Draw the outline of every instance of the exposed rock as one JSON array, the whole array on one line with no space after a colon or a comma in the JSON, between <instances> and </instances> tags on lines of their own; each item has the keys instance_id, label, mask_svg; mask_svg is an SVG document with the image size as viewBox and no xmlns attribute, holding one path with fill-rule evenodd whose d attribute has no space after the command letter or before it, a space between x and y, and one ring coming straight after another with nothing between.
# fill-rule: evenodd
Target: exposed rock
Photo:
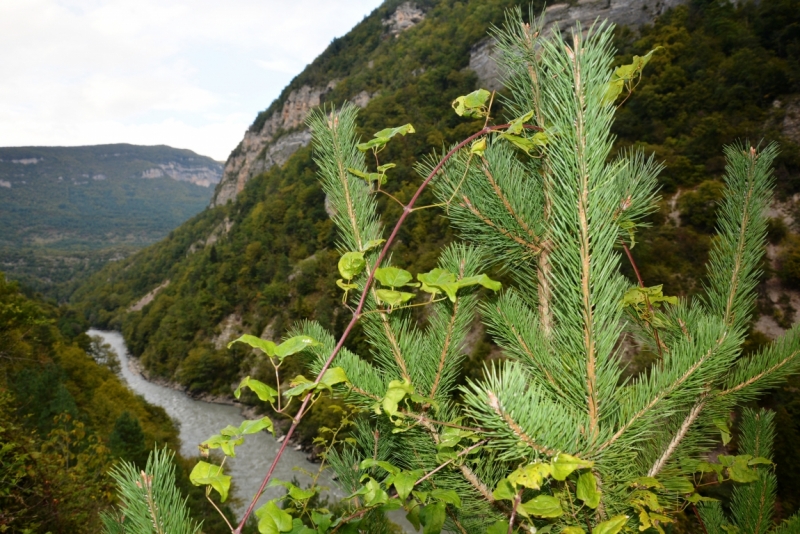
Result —
<instances>
[{"instance_id":1,"label":"exposed rock","mask_svg":"<svg viewBox=\"0 0 800 534\"><path fill-rule=\"evenodd\" d=\"M128 311L131 312L141 311L145 306L152 302L157 294L163 289L167 287L170 283L169 278L161 284L149 292L138 301L129 308Z\"/></svg>"},{"instance_id":2,"label":"exposed rock","mask_svg":"<svg viewBox=\"0 0 800 534\"><path fill-rule=\"evenodd\" d=\"M10 181L0 180L0 187L11 188L12 186Z\"/></svg>"},{"instance_id":3,"label":"exposed rock","mask_svg":"<svg viewBox=\"0 0 800 534\"><path fill-rule=\"evenodd\" d=\"M221 168L217 167L198 166L196 167L187 167L175 162L171 162L164 164L160 164L156 167L143 171L141 177L144 179L153 179L167 176L177 181L186 181L202 187L208 187L219 182L222 175Z\"/></svg>"},{"instance_id":4,"label":"exposed rock","mask_svg":"<svg viewBox=\"0 0 800 534\"><path fill-rule=\"evenodd\" d=\"M800 144L800 96L796 95L789 98L784 102L785 107L784 116L782 124L782 133L794 143L796 144Z\"/></svg>"},{"instance_id":5,"label":"exposed rock","mask_svg":"<svg viewBox=\"0 0 800 534\"><path fill-rule=\"evenodd\" d=\"M681 4L687 0L580 0L575 3L559 3L546 8L543 35L549 35L552 30L566 31L579 21L584 28L588 28L597 19L606 19L620 26L636 27L649 23L668 9ZM502 85L496 60L497 54L493 39L487 38L476 44L471 51L469 68L477 73L480 86L495 90Z\"/></svg>"},{"instance_id":6,"label":"exposed rock","mask_svg":"<svg viewBox=\"0 0 800 534\"><path fill-rule=\"evenodd\" d=\"M243 326L243 321L241 316L235 312L225 318L218 326L220 333L211 340L217 350L221 350L222 349L239 334L242 332Z\"/></svg>"},{"instance_id":7,"label":"exposed rock","mask_svg":"<svg viewBox=\"0 0 800 534\"><path fill-rule=\"evenodd\" d=\"M397 8L387 19L383 20L383 25L388 26L388 32L396 37L402 32L407 30L419 23L425 18L425 14L414 2L405 2L397 7Z\"/></svg>"},{"instance_id":8,"label":"exposed rock","mask_svg":"<svg viewBox=\"0 0 800 534\"><path fill-rule=\"evenodd\" d=\"M222 179L211 202L211 207L223 205L234 199L252 177L268 170L276 165L281 166L300 148L308 145L311 140L311 133L306 129L299 129L304 123L309 111L321 104L325 95L335 87L337 82L333 80L324 87L312 88L306 85L290 93L280 112L273 113L265 122L259 131L248 130L240 146L229 158L225 165ZM373 95L364 90L350 98L352 102L361 107L365 107Z\"/></svg>"}]
</instances>

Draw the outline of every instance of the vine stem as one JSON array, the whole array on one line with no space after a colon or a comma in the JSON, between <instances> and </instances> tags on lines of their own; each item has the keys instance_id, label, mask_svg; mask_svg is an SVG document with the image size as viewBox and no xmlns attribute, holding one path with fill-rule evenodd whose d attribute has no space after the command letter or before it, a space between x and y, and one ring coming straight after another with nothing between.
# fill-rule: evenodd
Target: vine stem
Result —
<instances>
[{"instance_id":1,"label":"vine stem","mask_svg":"<svg viewBox=\"0 0 800 534\"><path fill-rule=\"evenodd\" d=\"M353 311L353 316L330 355L320 370L313 385L317 386L335 358L338 354L355 325L361 317L361 313L366 303L369 288L374 280L375 272L385 258L406 219L413 209L414 205L428 185L439 172L447 161L467 144L478 138L491 132L508 128L509 124L487 126L460 142L443 157L421 184L411 199L405 206L392 231L385 243L366 281L357 308ZM270 480L292 436L304 414L313 394L313 388L305 397L268 471L239 524L232 534L241 534L243 527L251 514L257 502ZM523 125L527 129L541 131L541 128L531 125Z\"/></svg>"},{"instance_id":2,"label":"vine stem","mask_svg":"<svg viewBox=\"0 0 800 534\"><path fill-rule=\"evenodd\" d=\"M623 241L622 245L625 252L637 278L640 287L645 289L645 285L630 250L627 245ZM654 325L650 324L654 335L659 354L663 359L662 346L658 331ZM644 294L645 301L651 315L654 317L654 310L646 294Z\"/></svg>"}]
</instances>

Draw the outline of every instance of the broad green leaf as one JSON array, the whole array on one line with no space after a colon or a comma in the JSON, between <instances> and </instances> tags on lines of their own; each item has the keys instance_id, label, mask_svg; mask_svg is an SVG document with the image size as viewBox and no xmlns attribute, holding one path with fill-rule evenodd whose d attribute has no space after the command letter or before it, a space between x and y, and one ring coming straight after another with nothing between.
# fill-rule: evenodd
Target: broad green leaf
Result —
<instances>
[{"instance_id":1,"label":"broad green leaf","mask_svg":"<svg viewBox=\"0 0 800 534\"><path fill-rule=\"evenodd\" d=\"M396 135L400 135L404 136L408 134L415 133L414 127L410 123L398 127L390 128L386 128L374 134L374 137L379 138L391 138Z\"/></svg>"},{"instance_id":2,"label":"broad green leaf","mask_svg":"<svg viewBox=\"0 0 800 534\"><path fill-rule=\"evenodd\" d=\"M274 434L273 423L269 417L262 417L264 418L253 420L246 420L242 422L237 432L241 435L254 434L262 430L267 429Z\"/></svg>"},{"instance_id":3,"label":"broad green leaf","mask_svg":"<svg viewBox=\"0 0 800 534\"><path fill-rule=\"evenodd\" d=\"M270 500L256 511L256 516L259 520L259 531L262 532L262 521L266 532L290 532L293 528L292 519L290 515L278 507L274 500ZM276 531L269 529L277 529Z\"/></svg>"},{"instance_id":4,"label":"broad green leaf","mask_svg":"<svg viewBox=\"0 0 800 534\"><path fill-rule=\"evenodd\" d=\"M316 511L312 511L311 516L312 516L312 520L318 529L319 533L325 533L331 525L332 521L332 514L323 514Z\"/></svg>"},{"instance_id":5,"label":"broad green leaf","mask_svg":"<svg viewBox=\"0 0 800 534\"><path fill-rule=\"evenodd\" d=\"M418 531L421 525L420 520L420 512L422 507L418 504L414 504L411 508L406 515L406 519L413 525L416 531Z\"/></svg>"},{"instance_id":6,"label":"broad green leaf","mask_svg":"<svg viewBox=\"0 0 800 534\"><path fill-rule=\"evenodd\" d=\"M398 411L398 405L407 394L413 393L413 387L407 382L403 382L396 380L390 381L390 383L386 393L381 403L384 411L391 417L396 416L403 417Z\"/></svg>"},{"instance_id":7,"label":"broad green leaf","mask_svg":"<svg viewBox=\"0 0 800 534\"><path fill-rule=\"evenodd\" d=\"M287 534L320 534L320 532L326 532L324 531L318 531L310 528L304 525L301 519L294 518L292 523L293 529Z\"/></svg>"},{"instance_id":8,"label":"broad green leaf","mask_svg":"<svg viewBox=\"0 0 800 534\"><path fill-rule=\"evenodd\" d=\"M213 449L220 448L225 455L231 457L235 457L235 447L242 444L245 439L241 436L236 436L226 435L221 433L221 434L213 436L200 444L200 448L201 452L207 449Z\"/></svg>"},{"instance_id":9,"label":"broad green leaf","mask_svg":"<svg viewBox=\"0 0 800 534\"><path fill-rule=\"evenodd\" d=\"M609 82L603 100L603 104L613 104L622 92L626 82L631 82L636 78L641 75L642 71L651 58L653 53L662 47L658 46L644 56L634 56L631 64L623 65L615 69Z\"/></svg>"},{"instance_id":10,"label":"broad green leaf","mask_svg":"<svg viewBox=\"0 0 800 534\"><path fill-rule=\"evenodd\" d=\"M732 439L732 434L728 424L728 421L724 419L716 419L712 421L717 428L718 428L720 432L723 445L727 445Z\"/></svg>"},{"instance_id":11,"label":"broad green leaf","mask_svg":"<svg viewBox=\"0 0 800 534\"><path fill-rule=\"evenodd\" d=\"M513 486L508 479L505 478L500 480L496 488L493 493L493 497L497 500L514 500L516 497L516 491Z\"/></svg>"},{"instance_id":12,"label":"broad green leaf","mask_svg":"<svg viewBox=\"0 0 800 534\"><path fill-rule=\"evenodd\" d=\"M762 457L757 457L752 459L747 462L749 466L760 465L773 465L773 463L770 459Z\"/></svg>"},{"instance_id":13,"label":"broad green leaf","mask_svg":"<svg viewBox=\"0 0 800 534\"><path fill-rule=\"evenodd\" d=\"M444 285L450 287L453 294L452 300L454 299L455 293L457 290L456 275L440 268L434 268L433 270L427 273L422 273L417 275L417 279L422 283L421 289L426 292L435 294L441 292Z\"/></svg>"},{"instance_id":14,"label":"broad green leaf","mask_svg":"<svg viewBox=\"0 0 800 534\"><path fill-rule=\"evenodd\" d=\"M240 337L228 343L227 347L230 348L235 342L242 342L252 347L260 350L269 356L274 356L276 345L272 341L264 340L258 337L249 334L245 334Z\"/></svg>"},{"instance_id":15,"label":"broad green leaf","mask_svg":"<svg viewBox=\"0 0 800 534\"><path fill-rule=\"evenodd\" d=\"M277 396L278 392L264 383L246 376L241 382L234 392L235 398L240 398L242 388L247 387L257 395L260 400L267 402L273 402Z\"/></svg>"},{"instance_id":16,"label":"broad green leaf","mask_svg":"<svg viewBox=\"0 0 800 534\"><path fill-rule=\"evenodd\" d=\"M391 307L398 306L414 298L415 294L411 293L392 290L378 289L376 291L376 295L379 301L387 304Z\"/></svg>"},{"instance_id":17,"label":"broad green leaf","mask_svg":"<svg viewBox=\"0 0 800 534\"><path fill-rule=\"evenodd\" d=\"M589 468L594 466L594 462L583 460L565 453L558 453L551 461L552 477L557 480L562 481L574 471L578 469Z\"/></svg>"},{"instance_id":18,"label":"broad green leaf","mask_svg":"<svg viewBox=\"0 0 800 534\"><path fill-rule=\"evenodd\" d=\"M365 243L361 248L361 252L365 252L380 245L385 242L385 239L373 239L375 240L370 240Z\"/></svg>"},{"instance_id":19,"label":"broad green leaf","mask_svg":"<svg viewBox=\"0 0 800 534\"><path fill-rule=\"evenodd\" d=\"M583 501L589 507L593 509L597 508L600 502L601 497L601 493L597 488L597 483L594 474L590 471L586 471L579 476L577 484L576 494L577 498Z\"/></svg>"},{"instance_id":20,"label":"broad green leaf","mask_svg":"<svg viewBox=\"0 0 800 534\"><path fill-rule=\"evenodd\" d=\"M458 281L459 288L463 287L467 287L475 285L480 285L493 291L497 291L501 289L502 286L500 282L494 281L485 274L475 276L465 277Z\"/></svg>"},{"instance_id":21,"label":"broad green leaf","mask_svg":"<svg viewBox=\"0 0 800 534\"><path fill-rule=\"evenodd\" d=\"M377 137L372 139L365 143L356 144L356 148L360 151L365 152L371 149L377 152L383 149L383 148L391 139L387 137Z\"/></svg>"},{"instance_id":22,"label":"broad green leaf","mask_svg":"<svg viewBox=\"0 0 800 534\"><path fill-rule=\"evenodd\" d=\"M423 527L423 534L440 534L444 524L446 515L446 503L439 501L426 505L420 512L419 517Z\"/></svg>"},{"instance_id":23,"label":"broad green leaf","mask_svg":"<svg viewBox=\"0 0 800 534\"><path fill-rule=\"evenodd\" d=\"M751 455L741 455L735 457L734 464L727 468L729 476L734 482L747 483L756 481L759 477L757 471L749 467L748 463L751 458Z\"/></svg>"},{"instance_id":24,"label":"broad green leaf","mask_svg":"<svg viewBox=\"0 0 800 534\"><path fill-rule=\"evenodd\" d=\"M473 142L470 148L470 153L475 154L482 157L487 147L487 142L485 137L477 140Z\"/></svg>"},{"instance_id":25,"label":"broad green leaf","mask_svg":"<svg viewBox=\"0 0 800 534\"><path fill-rule=\"evenodd\" d=\"M389 499L388 494L382 489L377 481L370 478L365 486L366 490L363 494L365 503L368 506L375 506L387 503Z\"/></svg>"},{"instance_id":26,"label":"broad green leaf","mask_svg":"<svg viewBox=\"0 0 800 534\"><path fill-rule=\"evenodd\" d=\"M346 283L341 279L337 279L336 283L338 287L346 291L359 288L357 284L350 284Z\"/></svg>"},{"instance_id":27,"label":"broad green leaf","mask_svg":"<svg viewBox=\"0 0 800 534\"><path fill-rule=\"evenodd\" d=\"M511 473L508 477L508 481L515 486L523 486L530 489L540 489L543 482L551 473L550 465L541 462L537 462L518 469Z\"/></svg>"},{"instance_id":28,"label":"broad green leaf","mask_svg":"<svg viewBox=\"0 0 800 534\"><path fill-rule=\"evenodd\" d=\"M405 500L413 489L415 483L419 476L417 471L404 471L394 475L393 484L397 492L400 499Z\"/></svg>"},{"instance_id":29,"label":"broad green leaf","mask_svg":"<svg viewBox=\"0 0 800 534\"><path fill-rule=\"evenodd\" d=\"M231 477L223 474L222 467L210 464L200 460L195 466L190 474L190 481L196 486L202 486L209 485L220 494L220 502L225 502L227 499L231 481Z\"/></svg>"},{"instance_id":30,"label":"broad green leaf","mask_svg":"<svg viewBox=\"0 0 800 534\"><path fill-rule=\"evenodd\" d=\"M592 534L618 534L627 524L628 520L628 516L624 515L618 515L596 525L592 530Z\"/></svg>"},{"instance_id":31,"label":"broad green leaf","mask_svg":"<svg viewBox=\"0 0 800 534\"><path fill-rule=\"evenodd\" d=\"M461 507L461 501L458 495L454 490L435 489L431 491L430 496L432 499L436 499L446 503L454 505L457 509Z\"/></svg>"},{"instance_id":32,"label":"broad green leaf","mask_svg":"<svg viewBox=\"0 0 800 534\"><path fill-rule=\"evenodd\" d=\"M569 526L562 529L560 534L586 534L586 532L583 528L575 526Z\"/></svg>"},{"instance_id":33,"label":"broad green leaf","mask_svg":"<svg viewBox=\"0 0 800 534\"><path fill-rule=\"evenodd\" d=\"M412 275L408 271L394 267L384 267L376 269L375 273L375 277L382 285L394 288L403 286L409 283L412 279Z\"/></svg>"},{"instance_id":34,"label":"broad green leaf","mask_svg":"<svg viewBox=\"0 0 800 534\"><path fill-rule=\"evenodd\" d=\"M486 105L491 93L484 89L479 89L473 92L455 99L451 104L456 113L461 116L476 118L485 116L488 111Z\"/></svg>"},{"instance_id":35,"label":"broad green leaf","mask_svg":"<svg viewBox=\"0 0 800 534\"><path fill-rule=\"evenodd\" d=\"M349 382L349 381L343 368L339 367L333 367L326 370L320 382L320 383L330 387L337 384L341 383L345 383Z\"/></svg>"},{"instance_id":36,"label":"broad green leaf","mask_svg":"<svg viewBox=\"0 0 800 534\"><path fill-rule=\"evenodd\" d=\"M345 279L350 280L359 274L365 267L364 252L348 252L343 254L338 263L338 269L341 276Z\"/></svg>"},{"instance_id":37,"label":"broad green leaf","mask_svg":"<svg viewBox=\"0 0 800 534\"><path fill-rule=\"evenodd\" d=\"M293 483L276 479L272 479L267 487L282 486L287 489L289 494L293 499L302 501L310 498L316 494L316 489L302 489L293 484Z\"/></svg>"},{"instance_id":38,"label":"broad green leaf","mask_svg":"<svg viewBox=\"0 0 800 534\"><path fill-rule=\"evenodd\" d=\"M380 165L376 168L380 173L384 173L388 170L396 167L396 164L392 163L388 163L386 164Z\"/></svg>"},{"instance_id":39,"label":"broad green leaf","mask_svg":"<svg viewBox=\"0 0 800 534\"><path fill-rule=\"evenodd\" d=\"M669 480L667 489L670 491L682 494L692 493L694 490L694 485L688 478L682 477Z\"/></svg>"},{"instance_id":40,"label":"broad green leaf","mask_svg":"<svg viewBox=\"0 0 800 534\"><path fill-rule=\"evenodd\" d=\"M506 130L507 133L512 134L519 135L523 130L525 123L530 121L534 114L534 111L531 110L526 114L511 121L508 128Z\"/></svg>"},{"instance_id":41,"label":"broad green leaf","mask_svg":"<svg viewBox=\"0 0 800 534\"><path fill-rule=\"evenodd\" d=\"M306 379L303 375L299 375L290 381L291 388L283 393L287 397L300 396L312 390L316 387L313 381Z\"/></svg>"},{"instance_id":42,"label":"broad green leaf","mask_svg":"<svg viewBox=\"0 0 800 534\"><path fill-rule=\"evenodd\" d=\"M738 527L734 525L726 524L725 525L721 525L720 528L729 534L739 534L740 531Z\"/></svg>"},{"instance_id":43,"label":"broad green leaf","mask_svg":"<svg viewBox=\"0 0 800 534\"><path fill-rule=\"evenodd\" d=\"M508 133L503 133L498 136L505 139L524 151L529 155L531 155L531 152L539 145L530 138L525 137Z\"/></svg>"},{"instance_id":44,"label":"broad green leaf","mask_svg":"<svg viewBox=\"0 0 800 534\"><path fill-rule=\"evenodd\" d=\"M276 347L275 351L275 355L281 359L287 356L300 352L310 346L318 346L321 344L309 336L303 335L295 336L285 341Z\"/></svg>"},{"instance_id":45,"label":"broad green leaf","mask_svg":"<svg viewBox=\"0 0 800 534\"><path fill-rule=\"evenodd\" d=\"M630 499L632 504L637 505L645 506L653 511L662 511L663 508L659 502L656 494L650 491L644 490L638 490L633 492Z\"/></svg>"},{"instance_id":46,"label":"broad green leaf","mask_svg":"<svg viewBox=\"0 0 800 534\"><path fill-rule=\"evenodd\" d=\"M560 517L563 513L559 499L549 495L539 495L534 498L520 505L529 515L545 518L553 518Z\"/></svg>"},{"instance_id":47,"label":"broad green leaf","mask_svg":"<svg viewBox=\"0 0 800 534\"><path fill-rule=\"evenodd\" d=\"M368 469L372 467L380 467L390 474L395 475L400 473L400 469L395 466L389 462L385 461L375 460L371 458L367 458L360 463L359 469L364 470Z\"/></svg>"},{"instance_id":48,"label":"broad green leaf","mask_svg":"<svg viewBox=\"0 0 800 534\"><path fill-rule=\"evenodd\" d=\"M500 520L488 527L485 534L507 534L509 527L509 522L506 520Z\"/></svg>"}]
</instances>

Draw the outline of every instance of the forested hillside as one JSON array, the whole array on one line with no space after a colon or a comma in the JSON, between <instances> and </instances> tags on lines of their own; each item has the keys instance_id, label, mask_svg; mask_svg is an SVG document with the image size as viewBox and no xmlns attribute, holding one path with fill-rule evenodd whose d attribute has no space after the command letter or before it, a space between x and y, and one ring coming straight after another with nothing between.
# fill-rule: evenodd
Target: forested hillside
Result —
<instances>
[{"instance_id":1,"label":"forested hillside","mask_svg":"<svg viewBox=\"0 0 800 534\"><path fill-rule=\"evenodd\" d=\"M749 339L752 349L794 322L800 300L800 241L796 224L800 186L800 124L797 120L800 90L800 1L779 0L740 4L695 0L662 14L653 25L633 30L619 27L616 38L619 65L660 45L632 97L623 104L616 123L617 151L638 143L667 165L661 176L664 201L650 228L639 233L633 251L647 285L664 284L665 295L693 295L703 284L701 267L707 258L716 205L721 195L722 146L740 138L779 142L782 151L776 163L778 202L773 206L764 283L760 286L759 315ZM125 260L110 264L74 293L72 300L92 325L122 330L130 347L152 373L180 382L191 392L227 393L239 375L250 374L269 383L273 377L255 365L248 350L224 348L229 339L246 332L277 341L297 319L312 317L338 334L348 316L336 284L337 243L309 147L298 149L286 162L244 181L235 201L204 211L157 244ZM501 24L504 9L519 3L508 0L457 2L418 2L426 18L408 30L393 35L383 23L398 3L387 3L341 40L336 40L290 87L339 82L318 100L334 103L367 92L359 118L360 134L365 139L384 127L412 123L418 132L387 148L383 160L398 163L385 190L405 202L421 180L408 163L479 130L483 123L461 119L450 110L450 101L477 88L477 75L468 68L471 50L493 24ZM794 444L800 430L800 405L794 384L763 400L778 411L779 490L786 512L797 508L800 491L800 456ZM415 212L401 232L392 254L411 273L432 269L440 246L456 238L438 211L431 209ZM464 375L480 373L482 361L494 351L490 340L477 325L466 349L471 355ZM252 131L259 130L287 99L289 91L256 119ZM381 197L381 211L393 221L400 213L389 197ZM652 356L641 352L633 358L634 369ZM244 143L233 152L231 159L244 155ZM494 115L503 115L502 105L495 104ZM350 342L358 352L359 335Z\"/></svg>"},{"instance_id":2,"label":"forested hillside","mask_svg":"<svg viewBox=\"0 0 800 534\"><path fill-rule=\"evenodd\" d=\"M205 208L221 173L221 164L191 151L162 146L138 146L125 144L77 147L0 147L0 241L0 269L27 286L65 300L77 280L95 271L111 259L119 259L161 239L171 230Z\"/></svg>"},{"instance_id":3,"label":"forested hillside","mask_svg":"<svg viewBox=\"0 0 800 534\"><path fill-rule=\"evenodd\" d=\"M0 532L97 533L101 527L98 513L114 503L113 482L106 472L120 458L144 466L150 448L168 445L174 450L179 449L177 428L163 409L148 403L128 389L115 372L119 363L110 349L85 335L86 323L66 307L58 308L24 297L16 283L9 282L0 273L0 482ZM178 478L183 494L190 494L190 505L196 517L206 519L206 532L224 532L224 523L205 500L200 490L189 484L185 475ZM177 458L177 470L183 474L193 467L193 461Z\"/></svg>"}]
</instances>

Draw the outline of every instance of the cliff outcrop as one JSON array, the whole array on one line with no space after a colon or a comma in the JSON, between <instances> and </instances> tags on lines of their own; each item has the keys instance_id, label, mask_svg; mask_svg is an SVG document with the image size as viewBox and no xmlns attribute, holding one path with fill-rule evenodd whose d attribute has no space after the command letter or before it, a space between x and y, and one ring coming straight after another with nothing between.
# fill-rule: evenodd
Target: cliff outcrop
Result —
<instances>
[{"instance_id":1,"label":"cliff outcrop","mask_svg":"<svg viewBox=\"0 0 800 534\"><path fill-rule=\"evenodd\" d=\"M542 34L549 35L553 30L566 31L578 22L585 28L589 27L598 19L607 19L619 26L626 26L630 28L636 28L652 22L668 9L687 2L685 0L580 0L575 3L559 3L551 5L545 10L545 22ZM497 64L497 52L493 38L487 37L477 43L471 50L469 68L477 74L480 86L496 91L502 87L499 68Z\"/></svg>"}]
</instances>

